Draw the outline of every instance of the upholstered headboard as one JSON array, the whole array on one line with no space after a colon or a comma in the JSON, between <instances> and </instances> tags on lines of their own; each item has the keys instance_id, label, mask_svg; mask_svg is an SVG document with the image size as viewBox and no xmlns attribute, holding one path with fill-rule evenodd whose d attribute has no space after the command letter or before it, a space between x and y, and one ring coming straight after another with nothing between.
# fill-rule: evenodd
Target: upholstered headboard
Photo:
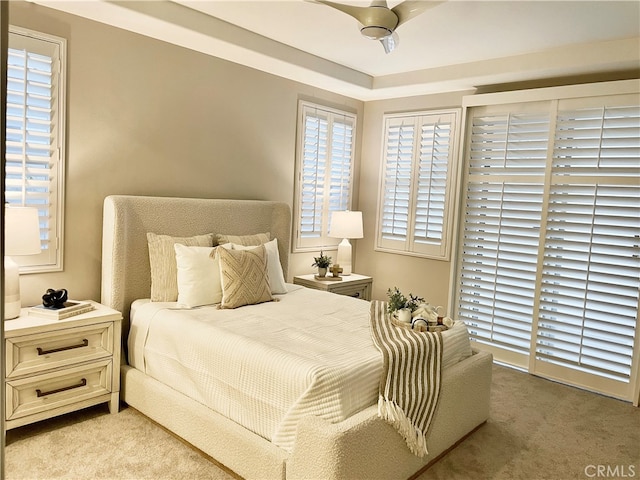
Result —
<instances>
[{"instance_id":1,"label":"upholstered headboard","mask_svg":"<svg viewBox=\"0 0 640 480\"><path fill-rule=\"evenodd\" d=\"M239 235L245 235L263 232L271 232L271 238L278 238L279 253L285 278L287 277L291 232L291 209L286 203L267 201L183 198L115 195L105 198L103 212L102 272L101 303L122 312L124 319L123 331L128 331L128 320L131 303L138 298L150 298L150 268L146 232L182 237L209 233Z\"/></svg>"}]
</instances>

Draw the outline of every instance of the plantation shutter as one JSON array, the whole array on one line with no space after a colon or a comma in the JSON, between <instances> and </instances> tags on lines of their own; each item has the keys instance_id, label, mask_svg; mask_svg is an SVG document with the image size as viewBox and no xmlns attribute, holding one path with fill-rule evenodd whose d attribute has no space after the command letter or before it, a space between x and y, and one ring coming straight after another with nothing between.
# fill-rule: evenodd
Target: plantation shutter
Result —
<instances>
[{"instance_id":1,"label":"plantation shutter","mask_svg":"<svg viewBox=\"0 0 640 480\"><path fill-rule=\"evenodd\" d=\"M459 252L456 315L468 324L471 336L500 361L526 368L533 373L636 402L640 345L637 338L640 283L640 96L636 94L604 96L593 95L535 102L471 107L467 140L464 218ZM612 87L602 85L596 91Z\"/></svg>"},{"instance_id":2,"label":"plantation shutter","mask_svg":"<svg viewBox=\"0 0 640 480\"><path fill-rule=\"evenodd\" d=\"M450 165L454 165L456 148L453 143L456 139L454 134L457 130L457 112L443 115L421 117L421 134L420 139L417 182L415 223L413 237L414 244L412 249L416 252L431 253L444 257L448 256L448 247L447 234L449 193L451 180Z\"/></svg>"},{"instance_id":3,"label":"plantation shutter","mask_svg":"<svg viewBox=\"0 0 640 480\"><path fill-rule=\"evenodd\" d=\"M450 222L449 217L450 187L454 171L451 166L455 164L457 131L459 126L459 115L457 111L433 112L417 115L388 115L385 119L385 139L377 248L383 250L415 254L437 258L446 258L448 254Z\"/></svg>"},{"instance_id":4,"label":"plantation shutter","mask_svg":"<svg viewBox=\"0 0 640 480\"><path fill-rule=\"evenodd\" d=\"M351 197L353 169L355 116L301 101L299 116L300 122L299 132L297 200L296 230L297 234L296 245L298 249L318 249L337 245L340 239L328 238L329 223L331 212L350 209Z\"/></svg>"},{"instance_id":5,"label":"plantation shutter","mask_svg":"<svg viewBox=\"0 0 640 480\"><path fill-rule=\"evenodd\" d=\"M544 251L539 319L536 342L536 372L550 376L571 376L583 383L598 385L598 389L624 397L630 381L636 331L640 280L640 106L633 106L561 109L557 119L547 223L547 238Z\"/></svg>"},{"instance_id":6,"label":"plantation shutter","mask_svg":"<svg viewBox=\"0 0 640 480\"><path fill-rule=\"evenodd\" d=\"M39 266L38 271L60 268L60 252L58 244L60 224L60 212L62 201L62 166L61 153L63 137L63 90L61 84L63 40L43 38L12 29L9 36L7 79L6 160L5 199L9 204L39 208L42 254L14 258L22 266Z\"/></svg>"},{"instance_id":7,"label":"plantation shutter","mask_svg":"<svg viewBox=\"0 0 640 480\"><path fill-rule=\"evenodd\" d=\"M470 154L463 236L464 242L461 258L460 286L458 315L466 320L473 339L501 352L504 357L521 366L526 366L530 343L535 292L537 259L544 190L544 177L549 129L549 114L535 108L531 111L512 114L498 112L494 109L477 110L472 120L469 150Z\"/></svg>"},{"instance_id":8,"label":"plantation shutter","mask_svg":"<svg viewBox=\"0 0 640 480\"><path fill-rule=\"evenodd\" d=\"M385 150L385 165L381 227L382 245L391 247L397 243L402 244L400 248L404 249L408 238L410 213L412 172L414 151L413 146L416 126L413 118L403 120L389 120L387 131Z\"/></svg>"},{"instance_id":9,"label":"plantation shutter","mask_svg":"<svg viewBox=\"0 0 640 480\"><path fill-rule=\"evenodd\" d=\"M302 159L301 196L300 206L301 212L300 235L303 239L313 238L318 239L322 236L323 228L323 216L325 189L325 179L328 161L327 153L328 135L328 117L319 112L307 113L304 118L304 143Z\"/></svg>"},{"instance_id":10,"label":"plantation shutter","mask_svg":"<svg viewBox=\"0 0 640 480\"><path fill-rule=\"evenodd\" d=\"M331 150L331 159L329 173L329 212L349 210L350 204L349 205L352 173L352 158L353 126L339 118L332 118L332 125Z\"/></svg>"}]
</instances>

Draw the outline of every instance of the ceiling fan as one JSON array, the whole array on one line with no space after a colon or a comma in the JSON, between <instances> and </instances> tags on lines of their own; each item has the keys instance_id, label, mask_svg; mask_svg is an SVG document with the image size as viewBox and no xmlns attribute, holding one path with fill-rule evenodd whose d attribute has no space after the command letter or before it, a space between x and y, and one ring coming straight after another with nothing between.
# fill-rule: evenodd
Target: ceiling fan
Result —
<instances>
[{"instance_id":1,"label":"ceiling fan","mask_svg":"<svg viewBox=\"0 0 640 480\"><path fill-rule=\"evenodd\" d=\"M386 53L390 53L399 44L399 38L396 32L398 27L426 10L444 2L423 0L413 1L407 0L390 9L387 4L386 0L375 0L367 7L342 4L327 0L309 0L315 3L323 4L341 11L355 18L360 24L360 30L363 36L373 40L379 40L382 44Z\"/></svg>"}]
</instances>

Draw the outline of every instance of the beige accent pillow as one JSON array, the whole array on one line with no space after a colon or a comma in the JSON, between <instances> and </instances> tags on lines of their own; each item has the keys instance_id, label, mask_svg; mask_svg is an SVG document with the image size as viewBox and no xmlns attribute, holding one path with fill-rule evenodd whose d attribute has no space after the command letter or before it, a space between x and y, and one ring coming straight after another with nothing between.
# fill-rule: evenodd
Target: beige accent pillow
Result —
<instances>
[{"instance_id":1,"label":"beige accent pillow","mask_svg":"<svg viewBox=\"0 0 640 480\"><path fill-rule=\"evenodd\" d=\"M266 232L264 233L259 233L251 235L245 235L239 236L235 235L219 234L217 236L217 243L220 244L231 243L240 245L245 246L254 246L261 245L270 241L270 232Z\"/></svg>"},{"instance_id":2,"label":"beige accent pillow","mask_svg":"<svg viewBox=\"0 0 640 480\"><path fill-rule=\"evenodd\" d=\"M277 238L263 244L267 254L267 270L272 294L286 294L288 291L286 285L280 260L277 239ZM235 250L245 250L255 248L259 248L254 246L244 246L236 244L231 244Z\"/></svg>"},{"instance_id":3,"label":"beige accent pillow","mask_svg":"<svg viewBox=\"0 0 640 480\"><path fill-rule=\"evenodd\" d=\"M267 269L267 254L264 245L250 250L235 250L218 248L216 254L219 258L222 290L222 299L220 307L229 309L266 302L273 300L269 283Z\"/></svg>"},{"instance_id":4,"label":"beige accent pillow","mask_svg":"<svg viewBox=\"0 0 640 480\"><path fill-rule=\"evenodd\" d=\"M147 232L151 278L151 302L172 302L176 301L178 296L177 279L177 268L174 244L177 243L188 246L195 246L212 247L214 240L214 234L207 234L190 237L175 237L163 235Z\"/></svg>"}]
</instances>

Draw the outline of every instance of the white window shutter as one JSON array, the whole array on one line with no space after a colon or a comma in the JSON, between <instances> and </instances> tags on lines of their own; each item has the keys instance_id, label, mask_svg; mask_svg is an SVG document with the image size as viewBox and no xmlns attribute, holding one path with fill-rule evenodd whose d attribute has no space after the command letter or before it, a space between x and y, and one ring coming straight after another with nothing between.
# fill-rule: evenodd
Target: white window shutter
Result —
<instances>
[{"instance_id":1,"label":"white window shutter","mask_svg":"<svg viewBox=\"0 0 640 480\"><path fill-rule=\"evenodd\" d=\"M333 116L332 121L331 152L331 159L329 167L329 212L348 210L350 206L352 178L353 138L353 125L349 122L342 121L339 117Z\"/></svg>"},{"instance_id":2,"label":"white window shutter","mask_svg":"<svg viewBox=\"0 0 640 480\"><path fill-rule=\"evenodd\" d=\"M7 76L6 169L5 197L7 202L14 205L30 206L38 208L40 220L42 254L15 258L24 271L49 271L61 269L61 251L63 167L64 111L64 82L62 78L64 62L65 40L11 27L9 37Z\"/></svg>"},{"instance_id":3,"label":"white window shutter","mask_svg":"<svg viewBox=\"0 0 640 480\"><path fill-rule=\"evenodd\" d=\"M458 315L467 321L471 335L476 341L502 349L505 355L524 367L530 346L536 279L536 270L544 190L544 175L549 129L549 117L534 111L512 115L479 113L472 118L468 167L470 173L468 178L461 264Z\"/></svg>"},{"instance_id":4,"label":"white window shutter","mask_svg":"<svg viewBox=\"0 0 640 480\"><path fill-rule=\"evenodd\" d=\"M629 400L636 390L638 353L638 310L640 290L640 95L584 96L516 104L498 104L471 108L466 161L467 176L463 234L459 245L457 306L455 314L468 324L472 338L494 353L495 359L528 369L533 373Z\"/></svg>"},{"instance_id":5,"label":"white window shutter","mask_svg":"<svg viewBox=\"0 0 640 480\"><path fill-rule=\"evenodd\" d=\"M387 134L385 149L385 162L382 210L380 229L382 238L381 245L391 248L398 244L397 249L405 249L408 241L410 216L411 212L411 190L416 122L412 119L406 120L390 121L386 130Z\"/></svg>"},{"instance_id":6,"label":"white window shutter","mask_svg":"<svg viewBox=\"0 0 640 480\"><path fill-rule=\"evenodd\" d=\"M328 237L329 225L331 212L350 209L352 197L355 127L356 117L352 114L301 101L299 107L296 196L295 205L296 238L293 247L297 251L315 250L335 247L340 240Z\"/></svg>"},{"instance_id":7,"label":"white window shutter","mask_svg":"<svg viewBox=\"0 0 640 480\"><path fill-rule=\"evenodd\" d=\"M412 239L413 243L412 250L418 253L430 254L437 257L448 258L450 221L449 216L450 206L450 198L452 194L453 166L457 160L457 147L458 113L456 112L423 116L420 120L420 142L418 150L418 169L416 177L417 184L415 188L416 192L415 221Z\"/></svg>"},{"instance_id":8,"label":"white window shutter","mask_svg":"<svg viewBox=\"0 0 640 480\"><path fill-rule=\"evenodd\" d=\"M619 386L630 381L637 322L640 278L640 106L560 110L558 115L553 159L552 178L542 278L540 308L536 345L537 371L551 376L566 375L567 370L586 377L584 381L598 384L600 388L621 397L625 389Z\"/></svg>"},{"instance_id":9,"label":"white window shutter","mask_svg":"<svg viewBox=\"0 0 640 480\"><path fill-rule=\"evenodd\" d=\"M323 215L327 165L328 161L327 156L328 121L325 116L316 113L315 115L305 114L304 131L304 140L302 160L300 211L301 211L300 232L301 238L321 238L323 230Z\"/></svg>"},{"instance_id":10,"label":"white window shutter","mask_svg":"<svg viewBox=\"0 0 640 480\"><path fill-rule=\"evenodd\" d=\"M460 119L458 110L441 111L418 114L385 115L385 140L383 155L382 181L379 204L377 250L417 255L441 259L448 259L451 224L450 216L451 193L457 150L456 145Z\"/></svg>"}]
</instances>

